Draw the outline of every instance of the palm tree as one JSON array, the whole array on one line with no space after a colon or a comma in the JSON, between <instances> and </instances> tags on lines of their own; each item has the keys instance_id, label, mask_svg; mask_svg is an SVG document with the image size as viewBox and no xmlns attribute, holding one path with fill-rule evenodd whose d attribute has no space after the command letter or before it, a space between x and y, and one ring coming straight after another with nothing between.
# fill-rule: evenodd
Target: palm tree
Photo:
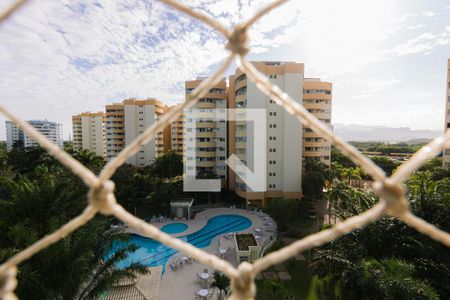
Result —
<instances>
[{"instance_id":1,"label":"palm tree","mask_svg":"<svg viewBox=\"0 0 450 300\"><path fill-rule=\"evenodd\" d=\"M75 158L91 170L96 173L99 173L105 164L105 160L101 157L96 155L96 153L85 149L79 149L78 151L73 153L74 158Z\"/></svg>"},{"instance_id":2,"label":"palm tree","mask_svg":"<svg viewBox=\"0 0 450 300\"><path fill-rule=\"evenodd\" d=\"M332 242L321 247L316 251L312 262L310 266L319 280L325 280L330 287L326 291L340 291L334 298L351 299L448 299L450 295L450 287L448 283L448 274L450 274L450 249L415 231L396 218L384 217L364 228L356 230ZM408 196L415 214L436 225L443 230L450 231L450 213L449 198L450 186L446 177L438 181L431 180L432 174L417 172L407 183ZM335 199L335 212L339 218L347 218L359 214L374 205L379 200L376 195L359 190L347 189L344 197L329 193L328 197Z\"/></svg>"},{"instance_id":3,"label":"palm tree","mask_svg":"<svg viewBox=\"0 0 450 300\"><path fill-rule=\"evenodd\" d=\"M285 292L285 290L283 286L279 280L277 279L269 279L264 282L264 284L265 288L270 290L271 294L271 299L277 299L278 294L284 292Z\"/></svg>"},{"instance_id":4,"label":"palm tree","mask_svg":"<svg viewBox=\"0 0 450 300\"><path fill-rule=\"evenodd\" d=\"M329 176L329 171L328 167L318 160L310 158L306 158L305 161L304 170L304 174L302 182L304 193L307 196L312 198L314 203L316 196L321 196L326 180Z\"/></svg>"},{"instance_id":5,"label":"palm tree","mask_svg":"<svg viewBox=\"0 0 450 300\"><path fill-rule=\"evenodd\" d=\"M344 182L340 181L333 181L332 187L328 190L326 192L326 198L329 202L329 222L331 214L334 214L334 223L336 223L337 216L336 213L338 206L344 199L348 198L349 194L349 188Z\"/></svg>"},{"instance_id":6,"label":"palm tree","mask_svg":"<svg viewBox=\"0 0 450 300\"><path fill-rule=\"evenodd\" d=\"M156 158L152 163L148 169L151 176L167 179L172 178L183 175L183 164L182 157L174 151L170 151L162 156Z\"/></svg>"},{"instance_id":7,"label":"palm tree","mask_svg":"<svg viewBox=\"0 0 450 300\"><path fill-rule=\"evenodd\" d=\"M230 284L230 279L224 274L220 272L216 271L215 271L213 275L213 281L211 285L212 287L216 287L219 291L218 299L222 299L222 291L226 293L227 289L228 289Z\"/></svg>"},{"instance_id":8,"label":"palm tree","mask_svg":"<svg viewBox=\"0 0 450 300\"><path fill-rule=\"evenodd\" d=\"M23 299L89 299L96 298L101 291L109 288L122 278L130 278L147 271L142 265L132 265L123 269L116 268L117 262L121 260L131 251L136 249L131 246L126 246L117 250L113 248L117 241L125 242L126 237L121 232L110 230L110 222L106 217L98 216L72 234L28 259L19 266L19 284L17 288L17 294ZM4 261L9 257L49 233L59 228L81 212L85 206L87 190L80 181L69 175L68 171L62 168L56 172L49 172L45 166L41 165L36 167L31 177L20 176L15 180L5 178L1 184L6 187L6 193L0 201L0 226L3 230L0 236L0 261Z\"/></svg>"},{"instance_id":9,"label":"palm tree","mask_svg":"<svg viewBox=\"0 0 450 300\"><path fill-rule=\"evenodd\" d=\"M366 296L378 299L439 299L439 296L433 287L426 281L417 277L415 269L413 265L401 260L393 258L379 261L374 259L364 259L361 263L363 271L362 272L361 282L363 282Z\"/></svg>"}]
</instances>

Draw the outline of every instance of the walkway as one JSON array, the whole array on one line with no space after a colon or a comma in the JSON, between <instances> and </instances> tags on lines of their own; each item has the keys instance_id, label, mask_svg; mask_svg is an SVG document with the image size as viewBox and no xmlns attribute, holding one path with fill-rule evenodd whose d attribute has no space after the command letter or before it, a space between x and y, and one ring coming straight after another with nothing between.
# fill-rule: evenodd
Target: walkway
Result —
<instances>
[{"instance_id":1,"label":"walkway","mask_svg":"<svg viewBox=\"0 0 450 300\"><path fill-rule=\"evenodd\" d=\"M191 264L186 264L179 269L174 271L167 265L165 272L162 276L159 285L159 300L184 299L194 299L195 293L201 288L201 284L197 278L196 273L201 273L206 267L211 275L215 272L211 268L198 262L194 262ZM183 236L197 231L204 227L209 219L215 216L229 214L240 215L249 218L252 222L252 226L240 233L252 233L255 228L263 228L263 236L259 242L262 246L270 237L271 233L264 230L264 223L269 221L261 219L255 214L243 209L227 208L213 208L198 213L193 220L183 220L169 221L151 224L159 228L165 225L172 223L186 223L189 227L187 230L178 234L172 234L176 237ZM225 259L233 265L237 267L237 262L235 254L235 246L234 239L225 239L222 234L213 239L209 245L202 250L218 255L218 248L230 249L225 256ZM185 255L181 253L176 253L168 262L169 265L171 261L181 258ZM128 230L126 231L139 234L140 233Z\"/></svg>"}]
</instances>

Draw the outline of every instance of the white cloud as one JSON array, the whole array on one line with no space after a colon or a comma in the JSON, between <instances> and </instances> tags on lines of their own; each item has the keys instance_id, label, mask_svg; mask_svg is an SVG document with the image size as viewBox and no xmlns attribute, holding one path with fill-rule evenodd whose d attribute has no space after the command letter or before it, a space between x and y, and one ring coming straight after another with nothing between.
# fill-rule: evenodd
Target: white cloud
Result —
<instances>
[{"instance_id":1,"label":"white cloud","mask_svg":"<svg viewBox=\"0 0 450 300\"><path fill-rule=\"evenodd\" d=\"M379 97L381 93L392 88L402 82L401 80L392 78L388 80L382 79L371 79L356 79L352 81L352 85L356 87L353 94L351 98L359 100L364 99Z\"/></svg>"},{"instance_id":2,"label":"white cloud","mask_svg":"<svg viewBox=\"0 0 450 300\"><path fill-rule=\"evenodd\" d=\"M427 26L424 24L417 24L415 25L411 25L407 27L406 26L406 30L413 30L423 28Z\"/></svg>"},{"instance_id":3,"label":"white cloud","mask_svg":"<svg viewBox=\"0 0 450 300\"><path fill-rule=\"evenodd\" d=\"M386 51L385 56L401 56L421 53L426 54L430 54L435 48L443 46L450 44L450 26L445 28L445 31L439 34L428 33L424 33L412 39L410 39L393 47L391 50Z\"/></svg>"},{"instance_id":4,"label":"white cloud","mask_svg":"<svg viewBox=\"0 0 450 300\"><path fill-rule=\"evenodd\" d=\"M183 100L183 82L199 75L207 75L226 55L224 39L210 28L155 1L135 0L63 0L59 1L31 1L6 24L0 27L0 102L25 119L46 118L64 123L66 134L70 131L72 114L87 110L102 110L107 103L129 97L156 97L169 103ZM308 76L315 76L333 80L336 88L343 78L379 78L360 83L367 91L356 89L347 99L373 97L396 84L395 79L380 79L385 75L360 75L370 66L380 62L392 61L402 56L435 53L438 48L449 45L450 29L432 25L441 20L450 26L441 9L431 8L409 12L408 0L399 1L383 0L369 2L357 0L316 0L312 1L290 1L261 19L250 31L252 54L258 54L258 59L304 60ZM206 12L229 27L249 17L262 5L270 2L259 0L192 0L184 2L197 10ZM283 52L269 51L287 45L291 56L284 56ZM4 119L0 118L0 139L4 137ZM4 7L7 1L1 1L0 8ZM334 93L337 101L342 95Z\"/></svg>"},{"instance_id":5,"label":"white cloud","mask_svg":"<svg viewBox=\"0 0 450 300\"><path fill-rule=\"evenodd\" d=\"M35 1L28 4L0 29L0 97L2 103L25 119L36 118L46 118L64 123L66 135L71 129L70 116L81 111L92 110L102 110L107 103L129 97L156 97L168 103L183 101L184 81L194 78L200 74L208 74L211 67L219 63L226 55L224 39L211 28L160 3L137 0L105 1L73 1ZM274 12L276 17L257 23L253 32L252 45L261 53L277 44L287 42L284 36L292 33L288 30L297 14L295 10L286 7ZM223 20L230 20L228 26L250 16L263 2L236 1L194 1L188 4ZM0 127L0 137L4 137L4 129ZM4 118L0 120L2 127Z\"/></svg>"}]
</instances>

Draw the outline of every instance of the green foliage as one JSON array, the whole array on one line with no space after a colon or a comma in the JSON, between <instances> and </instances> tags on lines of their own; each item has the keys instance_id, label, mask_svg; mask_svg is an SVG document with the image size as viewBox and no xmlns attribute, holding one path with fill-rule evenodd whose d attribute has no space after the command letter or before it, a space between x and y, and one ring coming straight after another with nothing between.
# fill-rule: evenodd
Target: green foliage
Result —
<instances>
[{"instance_id":1,"label":"green foliage","mask_svg":"<svg viewBox=\"0 0 450 300\"><path fill-rule=\"evenodd\" d=\"M389 144L381 142L349 142L361 151L378 152L384 155L388 155L392 153L410 153L410 154L414 153L421 148L425 144L415 144L409 145L411 144L403 143Z\"/></svg>"},{"instance_id":2,"label":"green foliage","mask_svg":"<svg viewBox=\"0 0 450 300\"><path fill-rule=\"evenodd\" d=\"M230 285L230 281L229 277L222 273L217 271L215 271L213 275L213 282L211 283L211 287L214 287L218 289L219 291L218 299L219 297L221 300L222 295L222 291L225 295Z\"/></svg>"},{"instance_id":3,"label":"green foliage","mask_svg":"<svg viewBox=\"0 0 450 300\"><path fill-rule=\"evenodd\" d=\"M325 184L325 182L329 175L329 171L327 167L321 162L317 160L311 158L307 158L304 162L305 162L304 166L305 170L304 175L302 179L302 186L303 194L307 197L313 198L318 197L322 195L322 191Z\"/></svg>"},{"instance_id":4,"label":"green foliage","mask_svg":"<svg viewBox=\"0 0 450 300\"><path fill-rule=\"evenodd\" d=\"M392 160L386 157L371 157L372 161L374 161L386 174L388 176L392 175L393 171L401 164L399 162Z\"/></svg>"},{"instance_id":5,"label":"green foliage","mask_svg":"<svg viewBox=\"0 0 450 300\"><path fill-rule=\"evenodd\" d=\"M182 193L182 177L177 177L165 179L156 177L149 169L143 170L137 168L131 165L125 164L117 169L112 179L115 183L116 197L119 203L124 206L127 210L133 212L135 208L145 208L145 216L157 214L169 214L170 208L170 201Z\"/></svg>"},{"instance_id":6,"label":"green foliage","mask_svg":"<svg viewBox=\"0 0 450 300\"><path fill-rule=\"evenodd\" d=\"M316 251L311 266L316 277L315 282L317 293L312 299L450 299L450 287L448 283L450 271L450 249L409 227L396 218L384 217L374 223L362 229L357 230L321 247ZM414 214L437 226L446 232L450 232L450 177L435 180L439 167L431 171L422 171L414 173L407 182L407 196ZM343 182L335 181L333 187L327 194L336 215L342 220L362 213L379 201L375 194L349 188Z\"/></svg>"},{"instance_id":7,"label":"green foliage","mask_svg":"<svg viewBox=\"0 0 450 300\"><path fill-rule=\"evenodd\" d=\"M16 146L8 155L8 169L14 170L14 176L0 176L0 248L0 263L43 237L59 228L81 213L86 206L87 187L78 178L39 148L22 149ZM121 232L110 229L110 223L108 219L98 216L68 236L38 253L19 265L18 286L16 291L21 299L90 299L97 298L99 294L123 278L134 278L136 274L148 272L141 264L135 264L125 269L118 269L115 264L136 248L130 246L124 247L111 255L114 243L119 240L124 242L127 237ZM85 153L83 163L92 168L99 166L104 161Z\"/></svg>"},{"instance_id":8,"label":"green foliage","mask_svg":"<svg viewBox=\"0 0 450 300\"><path fill-rule=\"evenodd\" d=\"M87 224L55 244L41 251L19 265L19 284L16 290L21 299L88 299L95 298L102 292L123 278L133 278L138 273L146 273L146 269L141 265L136 264L122 270L116 268L117 262L123 259L129 251L134 251L135 247L126 247L112 255L108 256L115 241L127 239L125 235L119 231L111 230L109 220L103 217L96 217ZM51 173L44 162L36 166L27 176L18 174L15 179L3 178L0 185L7 189L0 202L0 234L0 262L4 261L19 251L59 228L81 213L86 205L87 188L64 168L57 168L54 164Z\"/></svg>"},{"instance_id":9,"label":"green foliage","mask_svg":"<svg viewBox=\"0 0 450 300\"><path fill-rule=\"evenodd\" d=\"M285 294L285 289L281 282L277 279L266 279L263 284L265 288L271 292L271 299L274 299L281 298L280 296Z\"/></svg>"},{"instance_id":10,"label":"green foliage","mask_svg":"<svg viewBox=\"0 0 450 300\"><path fill-rule=\"evenodd\" d=\"M149 168L149 174L155 177L164 179L177 177L182 176L183 172L183 166L182 157L175 152L171 151L166 153L162 156L155 159L151 166Z\"/></svg>"},{"instance_id":11,"label":"green foliage","mask_svg":"<svg viewBox=\"0 0 450 300\"><path fill-rule=\"evenodd\" d=\"M2 141L0 141L0 171L5 169L7 168L8 156L7 147L6 142Z\"/></svg>"},{"instance_id":12,"label":"green foliage","mask_svg":"<svg viewBox=\"0 0 450 300\"><path fill-rule=\"evenodd\" d=\"M332 164L334 162L344 167L351 168L356 166L350 159L337 149L333 146L331 148L331 160Z\"/></svg>"},{"instance_id":13,"label":"green foliage","mask_svg":"<svg viewBox=\"0 0 450 300\"><path fill-rule=\"evenodd\" d=\"M299 203L297 200L280 198L276 198L270 200L267 206L267 210L270 216L276 221L278 225L281 230L285 229L288 224L293 221L296 216L298 215L298 211Z\"/></svg>"}]
</instances>

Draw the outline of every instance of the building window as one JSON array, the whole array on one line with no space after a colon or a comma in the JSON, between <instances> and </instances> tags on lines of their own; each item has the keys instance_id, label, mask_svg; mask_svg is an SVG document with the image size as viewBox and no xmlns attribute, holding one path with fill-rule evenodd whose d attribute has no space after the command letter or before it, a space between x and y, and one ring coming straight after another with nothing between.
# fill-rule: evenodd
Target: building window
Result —
<instances>
[{"instance_id":1,"label":"building window","mask_svg":"<svg viewBox=\"0 0 450 300\"><path fill-rule=\"evenodd\" d=\"M273 153L276 152L276 148L269 148L269 152Z\"/></svg>"},{"instance_id":2,"label":"building window","mask_svg":"<svg viewBox=\"0 0 450 300\"><path fill-rule=\"evenodd\" d=\"M269 140L276 140L276 136L269 136Z\"/></svg>"},{"instance_id":3,"label":"building window","mask_svg":"<svg viewBox=\"0 0 450 300\"><path fill-rule=\"evenodd\" d=\"M269 124L269 128L276 128L277 126L277 124Z\"/></svg>"},{"instance_id":4,"label":"building window","mask_svg":"<svg viewBox=\"0 0 450 300\"><path fill-rule=\"evenodd\" d=\"M269 112L269 115L271 116L275 116L278 114L275 112Z\"/></svg>"},{"instance_id":5,"label":"building window","mask_svg":"<svg viewBox=\"0 0 450 300\"><path fill-rule=\"evenodd\" d=\"M269 172L269 176L274 177L272 176L276 176L276 173L274 172Z\"/></svg>"}]
</instances>

